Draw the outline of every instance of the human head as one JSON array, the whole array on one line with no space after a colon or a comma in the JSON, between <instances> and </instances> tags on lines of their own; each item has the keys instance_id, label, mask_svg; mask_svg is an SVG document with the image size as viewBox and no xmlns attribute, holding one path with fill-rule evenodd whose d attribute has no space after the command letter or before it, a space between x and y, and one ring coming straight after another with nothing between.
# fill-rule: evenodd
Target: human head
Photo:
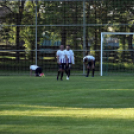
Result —
<instances>
[{"instance_id":1,"label":"human head","mask_svg":"<svg viewBox=\"0 0 134 134\"><path fill-rule=\"evenodd\" d=\"M88 60L88 58L85 58L84 60L85 64Z\"/></svg>"},{"instance_id":2,"label":"human head","mask_svg":"<svg viewBox=\"0 0 134 134\"><path fill-rule=\"evenodd\" d=\"M60 50L64 50L64 45L60 45Z\"/></svg>"},{"instance_id":3,"label":"human head","mask_svg":"<svg viewBox=\"0 0 134 134\"><path fill-rule=\"evenodd\" d=\"M70 46L68 44L66 47L67 50L70 50Z\"/></svg>"}]
</instances>

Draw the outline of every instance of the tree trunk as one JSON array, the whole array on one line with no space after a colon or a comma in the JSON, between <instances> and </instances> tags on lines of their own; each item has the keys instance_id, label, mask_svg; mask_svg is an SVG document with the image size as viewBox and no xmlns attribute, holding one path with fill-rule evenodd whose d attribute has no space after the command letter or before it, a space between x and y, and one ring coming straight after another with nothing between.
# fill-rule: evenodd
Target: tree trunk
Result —
<instances>
[{"instance_id":1,"label":"tree trunk","mask_svg":"<svg viewBox=\"0 0 134 134\"><path fill-rule=\"evenodd\" d=\"M22 16L24 8L25 1L21 1L19 8L19 13L15 14L17 15L16 18L16 25L21 25ZM19 50L20 42L20 26L17 26L16 29L16 44L17 50ZM19 58L19 51L17 51L16 54L16 58L19 63L20 56Z\"/></svg>"},{"instance_id":2,"label":"tree trunk","mask_svg":"<svg viewBox=\"0 0 134 134\"><path fill-rule=\"evenodd\" d=\"M66 45L66 31L64 26L63 29L61 33L61 45L67 46Z\"/></svg>"},{"instance_id":3,"label":"tree trunk","mask_svg":"<svg viewBox=\"0 0 134 134\"><path fill-rule=\"evenodd\" d=\"M18 26L16 28L16 46L17 50L20 50L19 49L19 45L20 39L20 27ZM20 60L19 55L19 51L18 51L16 52L16 56L17 62L19 62L19 58ZM20 25L19 20L19 14L17 14L17 25L19 25Z\"/></svg>"},{"instance_id":4,"label":"tree trunk","mask_svg":"<svg viewBox=\"0 0 134 134\"><path fill-rule=\"evenodd\" d=\"M65 47L66 43L66 33L67 35L65 27L63 26L61 30L61 45L64 45ZM66 23L65 14L66 10L65 12L65 1L64 4L64 10L63 15L64 25Z\"/></svg>"},{"instance_id":5,"label":"tree trunk","mask_svg":"<svg viewBox=\"0 0 134 134\"><path fill-rule=\"evenodd\" d=\"M123 48L125 50L125 44L126 36L123 36L122 40ZM124 59L125 51L123 51L122 50L121 57L121 62L124 62Z\"/></svg>"},{"instance_id":6,"label":"tree trunk","mask_svg":"<svg viewBox=\"0 0 134 134\"><path fill-rule=\"evenodd\" d=\"M129 50L133 50L132 42L133 36L134 35L130 35L128 38L128 46ZM131 58L134 64L134 51L130 51Z\"/></svg>"},{"instance_id":7,"label":"tree trunk","mask_svg":"<svg viewBox=\"0 0 134 134\"><path fill-rule=\"evenodd\" d=\"M134 50L132 44L133 46L133 35L129 35L127 39L128 39L128 49L130 50ZM131 58L134 64L134 51L130 51ZM130 29L130 32L134 32L134 27L133 25Z\"/></svg>"},{"instance_id":8,"label":"tree trunk","mask_svg":"<svg viewBox=\"0 0 134 134\"><path fill-rule=\"evenodd\" d=\"M90 28L86 27L86 46L87 52L90 52L90 46L88 46L89 40L89 29ZM87 20L88 21L90 17L90 4L88 4L87 9L88 11L86 15L88 16L86 16Z\"/></svg>"}]
</instances>

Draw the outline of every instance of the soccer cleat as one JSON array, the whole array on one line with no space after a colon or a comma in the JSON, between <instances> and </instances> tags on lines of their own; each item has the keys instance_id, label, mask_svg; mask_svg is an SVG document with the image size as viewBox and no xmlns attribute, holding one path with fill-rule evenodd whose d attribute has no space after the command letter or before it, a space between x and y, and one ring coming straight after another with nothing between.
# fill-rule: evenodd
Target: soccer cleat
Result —
<instances>
[{"instance_id":1,"label":"soccer cleat","mask_svg":"<svg viewBox=\"0 0 134 134\"><path fill-rule=\"evenodd\" d=\"M58 78L57 76L57 80L58 82Z\"/></svg>"},{"instance_id":2,"label":"soccer cleat","mask_svg":"<svg viewBox=\"0 0 134 134\"><path fill-rule=\"evenodd\" d=\"M69 80L69 77L67 75L66 80Z\"/></svg>"},{"instance_id":3,"label":"soccer cleat","mask_svg":"<svg viewBox=\"0 0 134 134\"><path fill-rule=\"evenodd\" d=\"M89 77L87 75L84 77Z\"/></svg>"}]
</instances>

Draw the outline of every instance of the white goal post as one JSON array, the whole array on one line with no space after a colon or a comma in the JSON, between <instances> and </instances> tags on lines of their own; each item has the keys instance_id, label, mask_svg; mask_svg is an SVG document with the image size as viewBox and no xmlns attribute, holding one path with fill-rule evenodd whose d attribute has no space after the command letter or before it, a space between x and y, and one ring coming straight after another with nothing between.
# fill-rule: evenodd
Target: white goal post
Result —
<instances>
[{"instance_id":1,"label":"white goal post","mask_svg":"<svg viewBox=\"0 0 134 134\"><path fill-rule=\"evenodd\" d=\"M100 62L100 76L103 76L103 48L104 36L107 35L134 35L134 33L130 32L101 32L101 52L100 59L101 57Z\"/></svg>"}]
</instances>

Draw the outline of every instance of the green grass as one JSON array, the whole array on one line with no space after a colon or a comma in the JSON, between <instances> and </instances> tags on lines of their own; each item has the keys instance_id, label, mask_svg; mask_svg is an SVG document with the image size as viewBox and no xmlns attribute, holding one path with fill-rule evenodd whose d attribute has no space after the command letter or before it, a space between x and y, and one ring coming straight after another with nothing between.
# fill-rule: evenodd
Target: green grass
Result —
<instances>
[{"instance_id":1,"label":"green grass","mask_svg":"<svg viewBox=\"0 0 134 134\"><path fill-rule=\"evenodd\" d=\"M28 77L8 76L2 77L1 75L0 80L0 134L134 134L134 78L129 76L125 77L118 77L120 76L112 77L101 77L87 78L80 76L75 77L71 77L69 81L64 80L62 81L56 81L54 77L46 77L42 78Z\"/></svg>"}]
</instances>

